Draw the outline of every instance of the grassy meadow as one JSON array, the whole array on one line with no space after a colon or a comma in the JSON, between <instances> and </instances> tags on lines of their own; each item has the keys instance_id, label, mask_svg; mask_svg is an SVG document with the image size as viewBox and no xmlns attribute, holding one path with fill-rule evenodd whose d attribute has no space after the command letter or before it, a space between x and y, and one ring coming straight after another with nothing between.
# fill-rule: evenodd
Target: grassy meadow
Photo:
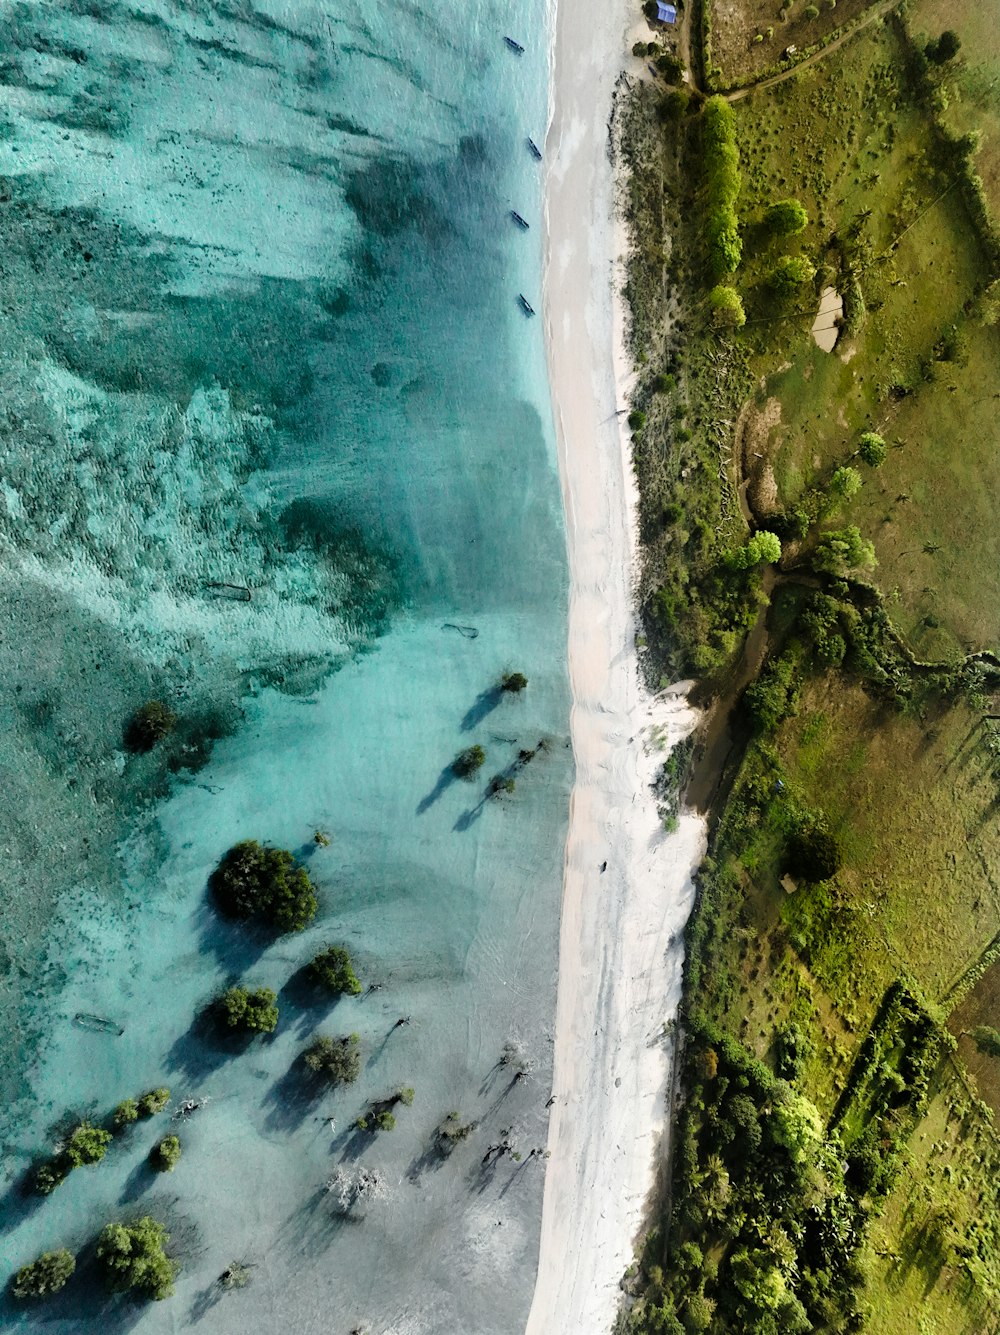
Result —
<instances>
[{"instance_id":1,"label":"grassy meadow","mask_svg":"<svg viewBox=\"0 0 1000 1335\"><path fill-rule=\"evenodd\" d=\"M631 332L641 374L633 425L645 531L644 603L650 638L683 645L672 661L709 678L734 738L688 938L683 1089L668 1216L648 1242L626 1327L637 1332L854 1331L891 1335L962 1335L996 1329L1000 1307L999 1060L973 1032L1000 1026L1000 529L998 249L975 177L994 206L990 154L1000 146L992 60L1000 35L972 4L924 0L863 26L832 55L729 104L738 162L721 160L728 190L735 182L742 253L721 254L696 233L720 187L697 187L704 116L645 101L646 149L632 161L646 200L645 302ZM712 5L712 58L735 83L752 65L763 7ZM833 352L817 348L810 331L824 288L843 296L842 326ZM749 535L763 529L781 536L781 558L763 579ZM928 67L923 48L947 26L962 37L959 55ZM789 198L805 208L806 225L781 232L768 209ZM652 319L658 262L673 298L665 329ZM765 654L740 654L744 630L770 601L749 641ZM865 463L860 450L864 432L878 433L881 451ZM650 240L653 213L666 219L658 258Z\"/></svg>"}]
</instances>

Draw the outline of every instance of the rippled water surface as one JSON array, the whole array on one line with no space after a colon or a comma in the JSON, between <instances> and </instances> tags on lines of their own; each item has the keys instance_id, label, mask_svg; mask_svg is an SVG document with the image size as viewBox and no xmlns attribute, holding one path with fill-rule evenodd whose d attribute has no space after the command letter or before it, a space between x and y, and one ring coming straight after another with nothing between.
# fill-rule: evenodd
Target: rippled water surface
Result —
<instances>
[{"instance_id":1,"label":"rippled water surface","mask_svg":"<svg viewBox=\"0 0 1000 1335\"><path fill-rule=\"evenodd\" d=\"M550 1062L562 853L571 771L565 662L565 558L540 327L517 308L519 290L540 309L540 172L525 143L545 137L547 20L542 0L440 0L432 6L323 0L25 0L0 17L0 608L0 893L0 1064L4 1101L4 1260L12 1269L56 1245L79 1252L78 1274L59 1298L31 1313L5 1299L0 1318L52 1331L286 1331L513 1332L524 1326L535 1265ZM205 888L220 854L245 837L297 851L319 888L320 914L302 935L262 938L218 919ZM182 1268L173 1298L145 1305L106 1296L93 1273L92 1244L103 1222L148 1213L165 1221ZM77 1119L104 1119L120 1098L167 1083L172 1109L116 1139L101 1165L79 1169L48 1199L24 1194L24 1176ZM199 1018L216 993L237 977L279 992L278 1032L234 1048ZM313 1033L359 1033L363 1068L355 1086L317 1097L302 1079L300 1054ZM296 974L324 942L348 945L366 994L319 1006ZM179 716L174 734L144 757L127 752L122 733L132 711L158 697ZM392 1132L361 1138L350 1129L367 1104L405 1085L416 1091ZM385 1193L345 1217L325 1182L363 1166L379 1173ZM179 1133L184 1155L172 1175L153 1174L145 1156L167 1129ZM435 1152L435 1130L451 1110L476 1129L449 1157ZM488 752L476 782L454 780L447 765L472 742ZM249 1266L249 1287L226 1293L215 1279L235 1259ZM493 689L510 669L530 679L520 697ZM517 776L512 794L485 799L494 773ZM527 1078L497 1061L506 1043L517 1045ZM80 1027L77 1014L103 1016L125 1033ZM194 1115L170 1124L182 1098L208 1099Z\"/></svg>"}]
</instances>

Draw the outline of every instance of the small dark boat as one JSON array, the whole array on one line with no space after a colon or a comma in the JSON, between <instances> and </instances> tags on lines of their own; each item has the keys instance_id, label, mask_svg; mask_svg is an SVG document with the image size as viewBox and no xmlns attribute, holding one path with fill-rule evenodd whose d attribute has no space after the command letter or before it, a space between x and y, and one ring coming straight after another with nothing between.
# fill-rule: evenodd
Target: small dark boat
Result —
<instances>
[{"instance_id":1,"label":"small dark boat","mask_svg":"<svg viewBox=\"0 0 1000 1335\"><path fill-rule=\"evenodd\" d=\"M516 210L510 209L510 216L518 225L522 230L529 230L529 224Z\"/></svg>"},{"instance_id":2,"label":"small dark boat","mask_svg":"<svg viewBox=\"0 0 1000 1335\"><path fill-rule=\"evenodd\" d=\"M509 36L505 35L504 40L508 47L517 54L523 54L525 48L519 43Z\"/></svg>"},{"instance_id":3,"label":"small dark boat","mask_svg":"<svg viewBox=\"0 0 1000 1335\"><path fill-rule=\"evenodd\" d=\"M474 639L478 637L479 632L476 627L469 625L463 625L452 623L443 623L442 629L448 629L456 631L465 637L470 639Z\"/></svg>"},{"instance_id":4,"label":"small dark boat","mask_svg":"<svg viewBox=\"0 0 1000 1335\"><path fill-rule=\"evenodd\" d=\"M529 137L527 140L527 145L532 155L536 160L542 160L542 155L541 151L532 139Z\"/></svg>"},{"instance_id":5,"label":"small dark boat","mask_svg":"<svg viewBox=\"0 0 1000 1335\"><path fill-rule=\"evenodd\" d=\"M125 1029L113 1021L96 1015L85 1013L75 1013L74 1022L78 1027L93 1032L109 1033L117 1037L123 1036Z\"/></svg>"},{"instance_id":6,"label":"small dark boat","mask_svg":"<svg viewBox=\"0 0 1000 1335\"><path fill-rule=\"evenodd\" d=\"M528 316L534 316L535 312L533 308L522 293L518 293L518 302L523 312Z\"/></svg>"}]
</instances>

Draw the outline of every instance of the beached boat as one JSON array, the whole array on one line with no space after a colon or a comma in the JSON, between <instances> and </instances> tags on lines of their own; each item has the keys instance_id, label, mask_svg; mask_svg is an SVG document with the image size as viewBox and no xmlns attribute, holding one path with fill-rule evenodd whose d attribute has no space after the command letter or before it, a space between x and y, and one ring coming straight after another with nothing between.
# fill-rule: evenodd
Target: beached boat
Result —
<instances>
[{"instance_id":1,"label":"beached boat","mask_svg":"<svg viewBox=\"0 0 1000 1335\"><path fill-rule=\"evenodd\" d=\"M511 50L518 54L523 54L525 48L519 43L509 36L505 35L504 40L505 42Z\"/></svg>"},{"instance_id":2,"label":"beached boat","mask_svg":"<svg viewBox=\"0 0 1000 1335\"><path fill-rule=\"evenodd\" d=\"M541 160L542 156L541 151L532 139L529 137L526 142L529 149L535 159Z\"/></svg>"},{"instance_id":3,"label":"beached boat","mask_svg":"<svg viewBox=\"0 0 1000 1335\"><path fill-rule=\"evenodd\" d=\"M518 293L518 302L523 312L528 316L534 316L535 312L533 308L522 293Z\"/></svg>"},{"instance_id":4,"label":"beached boat","mask_svg":"<svg viewBox=\"0 0 1000 1335\"><path fill-rule=\"evenodd\" d=\"M510 217L517 223L519 227L525 230L529 230L529 224L516 210L510 209Z\"/></svg>"},{"instance_id":5,"label":"beached boat","mask_svg":"<svg viewBox=\"0 0 1000 1335\"><path fill-rule=\"evenodd\" d=\"M91 1032L109 1033L119 1038L125 1031L123 1027L111 1020L90 1013L75 1013L73 1022L79 1027Z\"/></svg>"}]
</instances>

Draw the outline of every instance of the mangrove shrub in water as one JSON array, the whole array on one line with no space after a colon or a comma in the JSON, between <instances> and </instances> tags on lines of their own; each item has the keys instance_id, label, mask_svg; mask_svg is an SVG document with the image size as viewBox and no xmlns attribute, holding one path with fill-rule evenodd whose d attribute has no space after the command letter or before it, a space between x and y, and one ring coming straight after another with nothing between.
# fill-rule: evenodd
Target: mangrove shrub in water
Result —
<instances>
[{"instance_id":1,"label":"mangrove shrub in water","mask_svg":"<svg viewBox=\"0 0 1000 1335\"><path fill-rule=\"evenodd\" d=\"M307 967L307 975L312 983L333 995L359 995L362 989L353 967L351 958L347 950L340 947L332 946L326 948L315 957Z\"/></svg>"},{"instance_id":2,"label":"mangrove shrub in water","mask_svg":"<svg viewBox=\"0 0 1000 1335\"><path fill-rule=\"evenodd\" d=\"M314 918L317 908L315 889L306 872L287 850L266 848L256 841L247 840L229 849L211 877L210 884L217 903L224 913L234 918L259 920L283 932L302 930Z\"/></svg>"},{"instance_id":3,"label":"mangrove shrub in water","mask_svg":"<svg viewBox=\"0 0 1000 1335\"><path fill-rule=\"evenodd\" d=\"M360 1072L359 1035L352 1034L336 1039L324 1036L317 1037L305 1052L304 1061L309 1071L331 1084L352 1083L357 1079Z\"/></svg>"},{"instance_id":4,"label":"mangrove shrub in water","mask_svg":"<svg viewBox=\"0 0 1000 1335\"><path fill-rule=\"evenodd\" d=\"M68 1140L63 1153L71 1168L98 1163L103 1158L112 1139L111 1133L85 1121L75 1128Z\"/></svg>"},{"instance_id":5,"label":"mangrove shrub in water","mask_svg":"<svg viewBox=\"0 0 1000 1335\"><path fill-rule=\"evenodd\" d=\"M519 693L527 687L528 683L526 676L519 672L504 674L501 680L501 687L504 692L511 693Z\"/></svg>"},{"instance_id":6,"label":"mangrove shrub in water","mask_svg":"<svg viewBox=\"0 0 1000 1335\"><path fill-rule=\"evenodd\" d=\"M146 703L134 714L127 725L125 739L128 749L137 753L144 753L149 751L172 731L176 723L176 716L162 701L154 700Z\"/></svg>"},{"instance_id":7,"label":"mangrove shrub in water","mask_svg":"<svg viewBox=\"0 0 1000 1335\"><path fill-rule=\"evenodd\" d=\"M459 778L471 779L485 762L486 755L482 746L474 745L461 752L452 763L452 770Z\"/></svg>"},{"instance_id":8,"label":"mangrove shrub in water","mask_svg":"<svg viewBox=\"0 0 1000 1335\"><path fill-rule=\"evenodd\" d=\"M168 1172L173 1171L181 1156L182 1151L181 1144L178 1137L172 1135L165 1138L154 1147L150 1154L150 1165L156 1172Z\"/></svg>"},{"instance_id":9,"label":"mangrove shrub in water","mask_svg":"<svg viewBox=\"0 0 1000 1335\"><path fill-rule=\"evenodd\" d=\"M97 1257L111 1292L135 1291L145 1297L160 1300L171 1295L178 1265L168 1257L165 1249L170 1238L164 1226L146 1215L133 1224L109 1224L102 1230L97 1247Z\"/></svg>"},{"instance_id":10,"label":"mangrove shrub in water","mask_svg":"<svg viewBox=\"0 0 1000 1335\"><path fill-rule=\"evenodd\" d=\"M135 1099L127 1098L118 1104L112 1115L113 1126L117 1129L122 1129L136 1121L139 1116L139 1105Z\"/></svg>"},{"instance_id":11,"label":"mangrove shrub in water","mask_svg":"<svg viewBox=\"0 0 1000 1335\"><path fill-rule=\"evenodd\" d=\"M139 1115L143 1117L151 1117L164 1109L169 1101L170 1095L169 1089L165 1087L160 1087L143 1094L138 1102Z\"/></svg>"},{"instance_id":12,"label":"mangrove shrub in water","mask_svg":"<svg viewBox=\"0 0 1000 1335\"><path fill-rule=\"evenodd\" d=\"M231 1028L250 1033L271 1033L276 1029L279 1016L276 993L267 987L251 991L241 985L236 985L225 992L215 1003L215 1012L223 1022Z\"/></svg>"},{"instance_id":13,"label":"mangrove shrub in water","mask_svg":"<svg viewBox=\"0 0 1000 1335\"><path fill-rule=\"evenodd\" d=\"M14 1297L20 1299L42 1299L58 1292L63 1288L75 1271L76 1263L74 1255L65 1248L44 1253L33 1262L23 1267L14 1274L11 1289Z\"/></svg>"}]
</instances>

